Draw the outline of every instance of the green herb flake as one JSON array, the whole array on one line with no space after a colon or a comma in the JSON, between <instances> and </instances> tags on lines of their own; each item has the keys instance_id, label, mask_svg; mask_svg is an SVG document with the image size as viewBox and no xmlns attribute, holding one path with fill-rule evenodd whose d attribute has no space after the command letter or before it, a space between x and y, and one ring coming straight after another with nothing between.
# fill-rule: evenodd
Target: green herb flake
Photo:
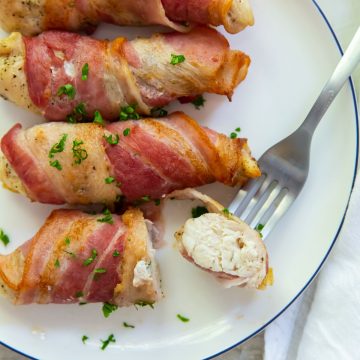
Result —
<instances>
[{"instance_id":1,"label":"green herb flake","mask_svg":"<svg viewBox=\"0 0 360 360\"><path fill-rule=\"evenodd\" d=\"M73 124L77 123L77 122L76 118L72 115L67 115L67 116L66 118L68 123Z\"/></svg>"},{"instance_id":2,"label":"green herb flake","mask_svg":"<svg viewBox=\"0 0 360 360\"><path fill-rule=\"evenodd\" d=\"M111 255L114 257L119 257L120 256L120 252L118 250L114 250L113 254Z\"/></svg>"},{"instance_id":3,"label":"green herb flake","mask_svg":"<svg viewBox=\"0 0 360 360\"><path fill-rule=\"evenodd\" d=\"M74 162L76 165L80 165L82 161L86 160L88 158L88 154L86 150L81 147L84 143L83 141L75 139L73 142L72 150L74 159L76 160Z\"/></svg>"},{"instance_id":4,"label":"green herb flake","mask_svg":"<svg viewBox=\"0 0 360 360\"><path fill-rule=\"evenodd\" d=\"M180 321L185 322L189 322L190 320L190 319L183 316L179 314L177 314L177 317Z\"/></svg>"},{"instance_id":5,"label":"green herb flake","mask_svg":"<svg viewBox=\"0 0 360 360\"><path fill-rule=\"evenodd\" d=\"M54 265L56 268L60 268L60 263L58 259L57 258L54 264Z\"/></svg>"},{"instance_id":6,"label":"green herb flake","mask_svg":"<svg viewBox=\"0 0 360 360\"><path fill-rule=\"evenodd\" d=\"M105 214L105 216L97 220L99 222L113 224L113 220L112 215L109 209L105 209L103 213L104 216Z\"/></svg>"},{"instance_id":7,"label":"green herb flake","mask_svg":"<svg viewBox=\"0 0 360 360\"><path fill-rule=\"evenodd\" d=\"M108 337L109 338L105 340L101 340L102 343L101 350L105 350L110 343L115 343L116 341L116 339L115 339L113 334L112 334Z\"/></svg>"},{"instance_id":8,"label":"green herb flake","mask_svg":"<svg viewBox=\"0 0 360 360\"><path fill-rule=\"evenodd\" d=\"M49 152L48 156L50 159L54 158L54 157L56 153L60 153L64 151L66 142L68 135L64 133L58 143L55 143L51 148Z\"/></svg>"},{"instance_id":9,"label":"green herb flake","mask_svg":"<svg viewBox=\"0 0 360 360\"><path fill-rule=\"evenodd\" d=\"M204 214L208 213L208 211L206 207L198 206L194 208L193 207L191 212L192 214L192 218L197 218L203 215Z\"/></svg>"},{"instance_id":10,"label":"green herb flake","mask_svg":"<svg viewBox=\"0 0 360 360\"><path fill-rule=\"evenodd\" d=\"M167 116L168 115L168 111L160 107L155 107L157 108L152 108L150 114L151 112L151 116L154 117L158 118Z\"/></svg>"},{"instance_id":11,"label":"green herb flake","mask_svg":"<svg viewBox=\"0 0 360 360\"><path fill-rule=\"evenodd\" d=\"M111 304L107 302L103 303L102 311L105 318L108 318L112 312L116 311L118 308L118 306L117 305Z\"/></svg>"},{"instance_id":12,"label":"green herb flake","mask_svg":"<svg viewBox=\"0 0 360 360\"><path fill-rule=\"evenodd\" d=\"M120 114L120 120L124 121L127 120L131 119L136 120L140 119L140 115L136 112L136 109L137 105L135 104L133 105L129 105L125 107L121 107Z\"/></svg>"},{"instance_id":13,"label":"green herb flake","mask_svg":"<svg viewBox=\"0 0 360 360\"><path fill-rule=\"evenodd\" d=\"M171 54L171 57L170 64L175 65L179 64L185 61L186 60L184 55L181 55Z\"/></svg>"},{"instance_id":14,"label":"green herb flake","mask_svg":"<svg viewBox=\"0 0 360 360\"><path fill-rule=\"evenodd\" d=\"M73 85L69 84L65 84L58 89L57 94L59 96L65 95L69 97L70 99L74 99L76 94L76 91Z\"/></svg>"},{"instance_id":15,"label":"green herb flake","mask_svg":"<svg viewBox=\"0 0 360 360\"><path fill-rule=\"evenodd\" d=\"M82 291L78 291L75 293L75 297L78 298L85 296L84 295Z\"/></svg>"},{"instance_id":16,"label":"green herb flake","mask_svg":"<svg viewBox=\"0 0 360 360\"><path fill-rule=\"evenodd\" d=\"M161 204L161 200L159 199L155 199L154 202L156 206L159 206Z\"/></svg>"},{"instance_id":17,"label":"green herb flake","mask_svg":"<svg viewBox=\"0 0 360 360\"><path fill-rule=\"evenodd\" d=\"M153 310L154 308L154 302L152 302L141 300L137 300L139 301L136 301L134 305L135 305L136 309L138 305L139 306L144 307L146 306L150 306Z\"/></svg>"},{"instance_id":18,"label":"green herb flake","mask_svg":"<svg viewBox=\"0 0 360 360\"><path fill-rule=\"evenodd\" d=\"M84 103L80 103L74 108L73 113L80 115L82 115L84 117L88 116L87 115L87 113L86 108Z\"/></svg>"},{"instance_id":19,"label":"green herb flake","mask_svg":"<svg viewBox=\"0 0 360 360\"><path fill-rule=\"evenodd\" d=\"M95 111L94 115L94 119L93 122L99 125L104 126L105 124L104 120L100 112L99 111Z\"/></svg>"},{"instance_id":20,"label":"green herb flake","mask_svg":"<svg viewBox=\"0 0 360 360\"><path fill-rule=\"evenodd\" d=\"M104 135L105 140L111 145L117 145L119 142L120 137L119 136L117 133L113 139L113 135L112 134L108 136Z\"/></svg>"},{"instance_id":21,"label":"green herb flake","mask_svg":"<svg viewBox=\"0 0 360 360\"><path fill-rule=\"evenodd\" d=\"M87 302L79 302L79 306L82 306L87 304Z\"/></svg>"},{"instance_id":22,"label":"green herb flake","mask_svg":"<svg viewBox=\"0 0 360 360\"><path fill-rule=\"evenodd\" d=\"M123 326L126 328L135 328L135 326L127 323L128 322L123 322Z\"/></svg>"},{"instance_id":23,"label":"green herb flake","mask_svg":"<svg viewBox=\"0 0 360 360\"><path fill-rule=\"evenodd\" d=\"M200 107L204 107L206 100L202 95L197 96L193 101L190 102L195 106L195 108L198 110L200 110Z\"/></svg>"},{"instance_id":24,"label":"green herb flake","mask_svg":"<svg viewBox=\"0 0 360 360\"><path fill-rule=\"evenodd\" d=\"M82 341L84 345L86 342L89 338L88 336L84 335L83 337L82 335Z\"/></svg>"},{"instance_id":25,"label":"green herb flake","mask_svg":"<svg viewBox=\"0 0 360 360\"><path fill-rule=\"evenodd\" d=\"M85 105L83 102L82 102L75 106L71 114L67 115L67 122L73 124L81 121L87 118L88 116Z\"/></svg>"},{"instance_id":26,"label":"green herb flake","mask_svg":"<svg viewBox=\"0 0 360 360\"><path fill-rule=\"evenodd\" d=\"M240 132L241 130L241 128L239 127L235 129L236 132Z\"/></svg>"},{"instance_id":27,"label":"green herb flake","mask_svg":"<svg viewBox=\"0 0 360 360\"><path fill-rule=\"evenodd\" d=\"M123 135L126 136L128 136L129 135L131 130L129 129L131 128L127 128L123 131Z\"/></svg>"},{"instance_id":28,"label":"green herb flake","mask_svg":"<svg viewBox=\"0 0 360 360\"><path fill-rule=\"evenodd\" d=\"M103 274L107 272L108 271L104 268L98 268L94 270L94 273L97 274Z\"/></svg>"},{"instance_id":29,"label":"green herb flake","mask_svg":"<svg viewBox=\"0 0 360 360\"><path fill-rule=\"evenodd\" d=\"M87 62L82 68L82 80L84 81L88 80L89 69L89 65Z\"/></svg>"},{"instance_id":30,"label":"green herb flake","mask_svg":"<svg viewBox=\"0 0 360 360\"><path fill-rule=\"evenodd\" d=\"M2 230L4 229L0 229L0 241L5 245L3 246L7 246L10 242L9 236Z\"/></svg>"},{"instance_id":31,"label":"green herb flake","mask_svg":"<svg viewBox=\"0 0 360 360\"><path fill-rule=\"evenodd\" d=\"M114 182L115 182L115 178L113 177L107 177L106 179L105 177L105 182L106 184L110 184Z\"/></svg>"},{"instance_id":32,"label":"green herb flake","mask_svg":"<svg viewBox=\"0 0 360 360\"><path fill-rule=\"evenodd\" d=\"M236 132L231 132L230 137L232 139L236 139L237 137L238 136Z\"/></svg>"},{"instance_id":33,"label":"green herb flake","mask_svg":"<svg viewBox=\"0 0 360 360\"><path fill-rule=\"evenodd\" d=\"M62 166L58 160L54 160L56 161L49 161L50 166L55 168L60 171L62 170Z\"/></svg>"},{"instance_id":34,"label":"green herb flake","mask_svg":"<svg viewBox=\"0 0 360 360\"><path fill-rule=\"evenodd\" d=\"M231 215L230 210L229 212L228 208L223 208L222 212L223 212L225 216L227 216Z\"/></svg>"},{"instance_id":35,"label":"green herb flake","mask_svg":"<svg viewBox=\"0 0 360 360\"><path fill-rule=\"evenodd\" d=\"M259 234L262 239L263 235L261 232L263 229L265 225L264 225L260 223L255 227L255 229Z\"/></svg>"},{"instance_id":36,"label":"green herb flake","mask_svg":"<svg viewBox=\"0 0 360 360\"><path fill-rule=\"evenodd\" d=\"M71 242L70 238L66 237L65 239L65 243L68 247L69 246Z\"/></svg>"},{"instance_id":37,"label":"green herb flake","mask_svg":"<svg viewBox=\"0 0 360 360\"><path fill-rule=\"evenodd\" d=\"M85 266L89 266L96 258L98 254L96 249L92 249L91 254L91 256L85 260L83 261L83 265Z\"/></svg>"}]
</instances>

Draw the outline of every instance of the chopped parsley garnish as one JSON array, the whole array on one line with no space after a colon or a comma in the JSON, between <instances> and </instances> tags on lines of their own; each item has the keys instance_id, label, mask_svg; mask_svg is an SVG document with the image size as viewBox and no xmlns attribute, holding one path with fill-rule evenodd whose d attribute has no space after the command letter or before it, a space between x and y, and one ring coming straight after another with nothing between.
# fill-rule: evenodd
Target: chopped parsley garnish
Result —
<instances>
[{"instance_id":1,"label":"chopped parsley garnish","mask_svg":"<svg viewBox=\"0 0 360 360\"><path fill-rule=\"evenodd\" d=\"M139 206L140 205L148 202L151 201L151 197L147 195L146 195L142 197L141 198L134 201L133 203L135 206Z\"/></svg>"},{"instance_id":2,"label":"chopped parsley garnish","mask_svg":"<svg viewBox=\"0 0 360 360\"><path fill-rule=\"evenodd\" d=\"M191 102L195 107L197 110L200 110L200 107L204 107L204 105L206 101L206 99L201 95L198 96L192 101Z\"/></svg>"},{"instance_id":3,"label":"chopped parsley garnish","mask_svg":"<svg viewBox=\"0 0 360 360\"><path fill-rule=\"evenodd\" d=\"M73 124L77 123L77 122L76 118L72 115L67 115L66 120L67 118L67 122Z\"/></svg>"},{"instance_id":4,"label":"chopped parsley garnish","mask_svg":"<svg viewBox=\"0 0 360 360\"><path fill-rule=\"evenodd\" d=\"M160 107L156 107L156 108L151 109L151 116L153 117L157 117L157 118L166 116L168 115L168 111Z\"/></svg>"},{"instance_id":5,"label":"chopped parsley garnish","mask_svg":"<svg viewBox=\"0 0 360 360\"><path fill-rule=\"evenodd\" d=\"M85 117L87 116L87 112L85 106L85 104L83 103L79 103L74 109L74 113L82 116Z\"/></svg>"},{"instance_id":6,"label":"chopped parsley garnish","mask_svg":"<svg viewBox=\"0 0 360 360\"><path fill-rule=\"evenodd\" d=\"M58 259L57 258L54 264L55 267L58 268L60 267L60 263Z\"/></svg>"},{"instance_id":7,"label":"chopped parsley garnish","mask_svg":"<svg viewBox=\"0 0 360 360\"><path fill-rule=\"evenodd\" d=\"M54 160L56 161L49 161L50 166L54 167L55 168L60 171L62 170L62 166L58 160Z\"/></svg>"},{"instance_id":8,"label":"chopped parsley garnish","mask_svg":"<svg viewBox=\"0 0 360 360\"><path fill-rule=\"evenodd\" d=\"M203 215L204 214L208 213L208 211L206 207L198 206L194 208L192 208L192 218L197 218Z\"/></svg>"},{"instance_id":9,"label":"chopped parsley garnish","mask_svg":"<svg viewBox=\"0 0 360 360\"><path fill-rule=\"evenodd\" d=\"M189 322L190 320L190 319L183 316L179 314L177 314L177 318L183 322Z\"/></svg>"},{"instance_id":10,"label":"chopped parsley garnish","mask_svg":"<svg viewBox=\"0 0 360 360\"><path fill-rule=\"evenodd\" d=\"M129 105L125 107L121 107L120 114L120 120L122 120L122 121L131 119L136 120L140 119L140 115L136 112L136 109L137 105L135 104L133 105Z\"/></svg>"},{"instance_id":11,"label":"chopped parsley garnish","mask_svg":"<svg viewBox=\"0 0 360 360\"><path fill-rule=\"evenodd\" d=\"M87 304L87 302L79 302L79 306L82 306Z\"/></svg>"},{"instance_id":12,"label":"chopped parsley garnish","mask_svg":"<svg viewBox=\"0 0 360 360\"><path fill-rule=\"evenodd\" d=\"M88 336L84 335L83 337L82 335L82 341L84 345L86 342L89 338Z\"/></svg>"},{"instance_id":13,"label":"chopped parsley garnish","mask_svg":"<svg viewBox=\"0 0 360 360\"><path fill-rule=\"evenodd\" d=\"M104 268L98 268L94 270L94 273L97 274L103 274L107 272L108 271Z\"/></svg>"},{"instance_id":14,"label":"chopped parsley garnish","mask_svg":"<svg viewBox=\"0 0 360 360\"><path fill-rule=\"evenodd\" d=\"M113 334L111 334L108 338L107 340L102 340L100 341L104 344L101 346L101 350L105 350L110 343L115 343L116 341L116 339L115 339Z\"/></svg>"},{"instance_id":15,"label":"chopped parsley garnish","mask_svg":"<svg viewBox=\"0 0 360 360\"><path fill-rule=\"evenodd\" d=\"M96 258L98 254L96 249L92 249L91 252L91 256L85 260L83 261L83 265L85 266L89 266Z\"/></svg>"},{"instance_id":16,"label":"chopped parsley garnish","mask_svg":"<svg viewBox=\"0 0 360 360\"><path fill-rule=\"evenodd\" d=\"M115 178L113 177L107 177L106 179L105 177L105 182L106 184L110 184L114 182L115 182Z\"/></svg>"},{"instance_id":17,"label":"chopped parsley garnish","mask_svg":"<svg viewBox=\"0 0 360 360\"><path fill-rule=\"evenodd\" d=\"M99 111L95 111L94 116L94 118L93 122L102 126L104 126L105 123L103 118L100 112Z\"/></svg>"},{"instance_id":18,"label":"chopped parsley garnish","mask_svg":"<svg viewBox=\"0 0 360 360\"><path fill-rule=\"evenodd\" d=\"M10 242L8 235L6 234L5 233L1 228L0 231L0 238L1 242L5 245L3 246L7 246Z\"/></svg>"},{"instance_id":19,"label":"chopped parsley garnish","mask_svg":"<svg viewBox=\"0 0 360 360\"><path fill-rule=\"evenodd\" d=\"M111 145L116 145L120 142L119 141L120 138L118 134L117 133L113 139L113 135L109 135L109 136L104 135L105 140Z\"/></svg>"},{"instance_id":20,"label":"chopped parsley garnish","mask_svg":"<svg viewBox=\"0 0 360 360\"><path fill-rule=\"evenodd\" d=\"M87 118L88 115L86 109L84 102L80 103L73 109L72 113L67 116L67 121L70 123L76 123L83 120Z\"/></svg>"},{"instance_id":21,"label":"chopped parsley garnish","mask_svg":"<svg viewBox=\"0 0 360 360\"><path fill-rule=\"evenodd\" d=\"M70 238L66 237L65 239L65 243L66 245L70 245L70 241L71 243Z\"/></svg>"},{"instance_id":22,"label":"chopped parsley garnish","mask_svg":"<svg viewBox=\"0 0 360 360\"><path fill-rule=\"evenodd\" d=\"M65 146L66 140L68 135L67 134L63 134L61 138L58 143L55 143L51 148L49 152L48 158L54 158L54 155L57 153L63 152L65 148Z\"/></svg>"},{"instance_id":23,"label":"chopped parsley garnish","mask_svg":"<svg viewBox=\"0 0 360 360\"><path fill-rule=\"evenodd\" d=\"M230 210L229 212L228 208L223 208L222 212L223 212L225 216L227 216L231 215Z\"/></svg>"},{"instance_id":24,"label":"chopped parsley garnish","mask_svg":"<svg viewBox=\"0 0 360 360\"><path fill-rule=\"evenodd\" d=\"M69 97L70 99L74 99L76 94L76 91L73 85L69 84L65 84L58 89L57 94L59 96L65 95Z\"/></svg>"},{"instance_id":25,"label":"chopped parsley garnish","mask_svg":"<svg viewBox=\"0 0 360 360\"><path fill-rule=\"evenodd\" d=\"M255 228L255 229L259 234L262 239L263 235L261 232L263 229L265 225L259 223Z\"/></svg>"},{"instance_id":26,"label":"chopped parsley garnish","mask_svg":"<svg viewBox=\"0 0 360 360\"><path fill-rule=\"evenodd\" d=\"M84 295L82 291L78 291L75 293L75 297L78 298L85 296Z\"/></svg>"},{"instance_id":27,"label":"chopped parsley garnish","mask_svg":"<svg viewBox=\"0 0 360 360\"><path fill-rule=\"evenodd\" d=\"M135 326L127 323L128 322L123 322L123 326L126 328L135 328Z\"/></svg>"},{"instance_id":28,"label":"chopped parsley garnish","mask_svg":"<svg viewBox=\"0 0 360 360\"><path fill-rule=\"evenodd\" d=\"M120 256L120 252L118 250L114 250L113 254L112 255L113 257L117 257Z\"/></svg>"},{"instance_id":29,"label":"chopped parsley garnish","mask_svg":"<svg viewBox=\"0 0 360 360\"><path fill-rule=\"evenodd\" d=\"M179 64L185 61L186 60L184 55L181 55L171 54L171 57L170 64L175 65Z\"/></svg>"},{"instance_id":30,"label":"chopped parsley garnish","mask_svg":"<svg viewBox=\"0 0 360 360\"><path fill-rule=\"evenodd\" d=\"M123 131L123 135L126 136L128 136L129 135L131 130L129 129L131 128L127 128Z\"/></svg>"},{"instance_id":31,"label":"chopped parsley garnish","mask_svg":"<svg viewBox=\"0 0 360 360\"><path fill-rule=\"evenodd\" d=\"M159 206L161 202L161 200L159 199L155 199L154 202L156 206Z\"/></svg>"},{"instance_id":32,"label":"chopped parsley garnish","mask_svg":"<svg viewBox=\"0 0 360 360\"><path fill-rule=\"evenodd\" d=\"M137 306L145 307L146 306L150 306L153 310L154 308L154 302L152 302L141 300L137 300L139 301L135 302L135 304L134 304L137 309Z\"/></svg>"},{"instance_id":33,"label":"chopped parsley garnish","mask_svg":"<svg viewBox=\"0 0 360 360\"><path fill-rule=\"evenodd\" d=\"M104 317L107 318L111 315L110 314L118 309L118 306L113 304L111 304L107 302L106 301L103 305L102 309Z\"/></svg>"},{"instance_id":34,"label":"chopped parsley garnish","mask_svg":"<svg viewBox=\"0 0 360 360\"><path fill-rule=\"evenodd\" d=\"M82 68L82 80L84 81L88 80L89 68L89 66L87 62Z\"/></svg>"},{"instance_id":35,"label":"chopped parsley garnish","mask_svg":"<svg viewBox=\"0 0 360 360\"><path fill-rule=\"evenodd\" d=\"M113 224L113 220L112 215L109 209L105 209L103 213L104 216L105 214L105 216L97 220L99 222Z\"/></svg>"},{"instance_id":36,"label":"chopped parsley garnish","mask_svg":"<svg viewBox=\"0 0 360 360\"><path fill-rule=\"evenodd\" d=\"M80 147L85 143L83 141L74 139L72 148L73 156L75 159L74 163L78 165L82 163L81 162L87 159L88 158L88 154L86 150Z\"/></svg>"},{"instance_id":37,"label":"chopped parsley garnish","mask_svg":"<svg viewBox=\"0 0 360 360\"><path fill-rule=\"evenodd\" d=\"M237 132L238 134L241 130L240 126L239 128L238 126L235 130L235 132L231 132L230 137L232 139L236 139L238 136Z\"/></svg>"}]
</instances>

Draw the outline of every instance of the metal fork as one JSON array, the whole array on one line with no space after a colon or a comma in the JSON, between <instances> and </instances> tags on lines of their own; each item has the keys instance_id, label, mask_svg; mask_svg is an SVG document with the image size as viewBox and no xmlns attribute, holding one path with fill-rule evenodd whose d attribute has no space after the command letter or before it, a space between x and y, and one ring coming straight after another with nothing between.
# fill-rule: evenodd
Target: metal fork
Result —
<instances>
[{"instance_id":1,"label":"metal fork","mask_svg":"<svg viewBox=\"0 0 360 360\"><path fill-rule=\"evenodd\" d=\"M296 131L267 150L260 158L258 162L262 172L262 177L250 181L238 193L229 207L229 211L239 217L255 229L260 230L264 239L284 214L300 193L308 176L311 141L314 131L325 113L345 83L360 61L360 26L351 43L302 124Z\"/></svg>"}]
</instances>

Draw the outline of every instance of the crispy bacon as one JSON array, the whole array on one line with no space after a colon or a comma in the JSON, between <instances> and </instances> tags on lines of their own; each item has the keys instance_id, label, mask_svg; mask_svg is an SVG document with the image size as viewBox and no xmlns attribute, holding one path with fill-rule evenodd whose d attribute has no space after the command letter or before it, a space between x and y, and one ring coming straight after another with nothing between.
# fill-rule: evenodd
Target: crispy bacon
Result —
<instances>
[{"instance_id":1,"label":"crispy bacon","mask_svg":"<svg viewBox=\"0 0 360 360\"><path fill-rule=\"evenodd\" d=\"M19 105L44 115L48 120L57 121L73 118L93 119L95 111L99 111L103 117L112 120L118 119L121 107L135 106L137 113L151 115L151 108L163 106L178 98L193 96L207 92L225 95L230 98L237 85L246 77L250 61L249 57L242 52L230 50L229 44L225 38L215 30L205 27L198 27L186 34L173 33L165 34L156 34L149 38L139 38L131 41L121 38L110 41L101 41L85 36L70 33L51 31L32 38L14 34L8 38L0 41L0 76L0 94ZM171 63L172 55L184 55L185 61L175 65ZM69 96L58 91L65 85L72 87L73 93ZM83 67L88 65L88 75L83 78ZM15 54L17 61L13 61Z\"/></svg>"},{"instance_id":2,"label":"crispy bacon","mask_svg":"<svg viewBox=\"0 0 360 360\"><path fill-rule=\"evenodd\" d=\"M196 24L223 25L229 33L235 33L247 26L253 24L253 15L248 0L123 0L119 1L103 0L46 0L40 1L30 0L26 1L16 0L0 0L0 25L7 31L19 31L27 35L33 35L48 29L58 29L74 31L82 29L89 31L94 31L98 23L105 22L122 25L148 25L153 24L164 25L178 31L185 32L189 30L189 25Z\"/></svg>"},{"instance_id":3,"label":"crispy bacon","mask_svg":"<svg viewBox=\"0 0 360 360\"><path fill-rule=\"evenodd\" d=\"M2 150L6 158L2 168L12 169L17 175L17 182L23 182L27 195L34 201L54 203L52 195L64 203L76 204L101 203L113 203L119 195L123 195L130 201L140 200L144 196L151 199L157 199L174 190L198 186L218 181L231 186L242 185L247 179L259 176L260 172L255 160L251 156L246 139L232 139L209 129L201 127L192 119L181 113L175 113L159 120L149 119L112 123L104 127L92 123L83 124L49 123L21 131L18 125L3 137L1 144ZM64 150L56 154L49 160L49 151L66 134ZM0 177L7 187L15 191L18 187L11 185L15 175L9 179L8 171L4 171ZM83 142L80 146L84 158L80 163L76 163L76 148L73 143ZM110 145L103 136L112 136L113 140L119 138L118 144ZM56 160L61 166L60 170L50 165L50 160ZM30 159L26 162L18 161L18 158L26 155ZM48 179L39 184L36 179ZM104 180L110 177L113 181L108 183Z\"/></svg>"},{"instance_id":4,"label":"crispy bacon","mask_svg":"<svg viewBox=\"0 0 360 360\"><path fill-rule=\"evenodd\" d=\"M24 304L37 303L42 304L53 303L64 304L81 302L109 302L119 305L127 305L141 301L154 302L161 297L159 282L154 263L150 234L147 229L145 221L139 209L128 210L123 216L112 215L112 224L99 222L103 215L91 215L75 210L59 210L53 211L37 234L25 244L7 256L0 256L0 284L3 290L15 304ZM151 280L142 283L134 282L134 272L136 264L142 261L153 266L150 271L152 276ZM136 248L131 243L132 241L136 243Z\"/></svg>"}]
</instances>

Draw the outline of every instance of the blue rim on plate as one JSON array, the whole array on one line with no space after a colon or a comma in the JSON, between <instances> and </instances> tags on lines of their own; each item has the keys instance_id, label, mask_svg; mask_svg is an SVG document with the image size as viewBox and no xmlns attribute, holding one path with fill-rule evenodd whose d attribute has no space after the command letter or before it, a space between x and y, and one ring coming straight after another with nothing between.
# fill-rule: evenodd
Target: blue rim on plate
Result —
<instances>
[{"instance_id":1,"label":"blue rim on plate","mask_svg":"<svg viewBox=\"0 0 360 360\"><path fill-rule=\"evenodd\" d=\"M357 173L359 145L359 116L357 108L357 103L354 86L351 77L349 83L351 90L353 100L356 126L356 153L353 179L349 196L346 208L338 229L334 238L325 256L314 273L305 285L299 292L281 311L265 324L244 339L228 348L205 359L208 360L227 352L245 342L266 328L271 323L287 310L289 306L293 304L295 300L299 297L315 278L329 255L335 243L342 228L348 208ZM325 14L316 0L312 0L313 3L328 27L333 37L341 55L343 55L343 51L338 39L330 23ZM14 348L0 341L0 344L11 350L32 360L39 360Z\"/></svg>"}]
</instances>

